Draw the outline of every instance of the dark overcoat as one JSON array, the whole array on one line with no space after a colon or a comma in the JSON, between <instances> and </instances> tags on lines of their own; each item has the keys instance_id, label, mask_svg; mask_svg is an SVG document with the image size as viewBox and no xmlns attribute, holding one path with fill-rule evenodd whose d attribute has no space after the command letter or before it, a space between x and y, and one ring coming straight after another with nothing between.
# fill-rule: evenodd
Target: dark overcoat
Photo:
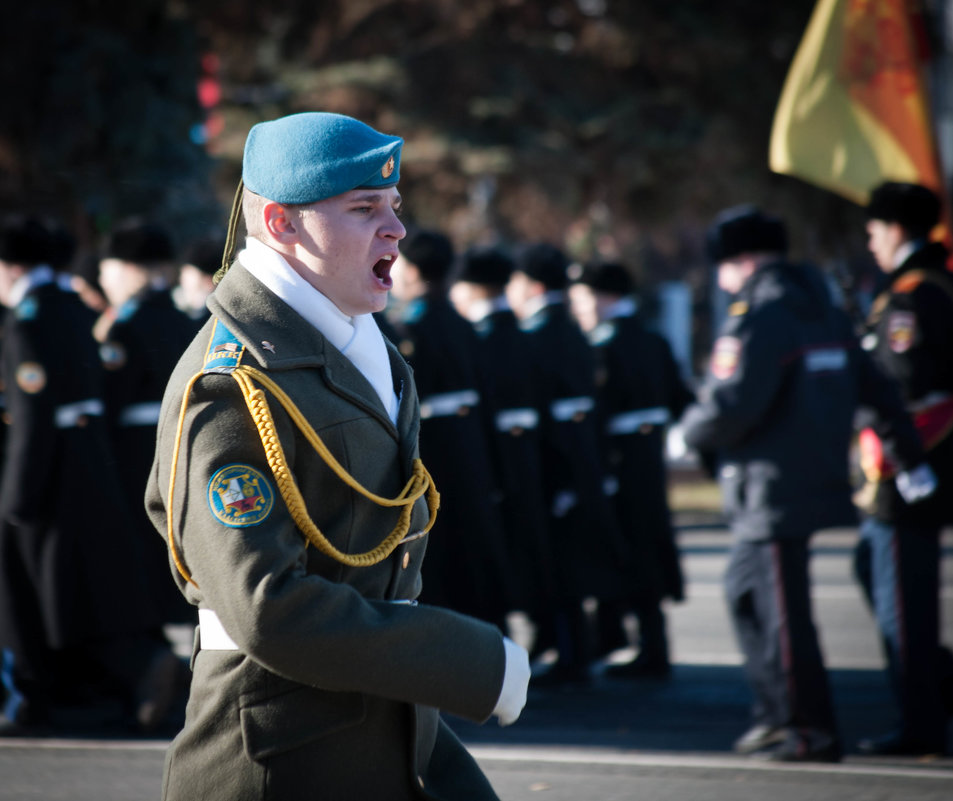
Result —
<instances>
[{"instance_id":1,"label":"dark overcoat","mask_svg":"<svg viewBox=\"0 0 953 801\"><path fill-rule=\"evenodd\" d=\"M142 589L128 535L130 517L121 490L103 419L102 368L87 317L76 295L62 290L51 280L34 287L6 316L2 362L7 438L0 488L0 617L0 643L27 657L43 647L62 648L149 629L159 623L153 606Z\"/></svg>"},{"instance_id":2,"label":"dark overcoat","mask_svg":"<svg viewBox=\"0 0 953 801\"><path fill-rule=\"evenodd\" d=\"M549 304L522 322L521 328L527 334L532 358L529 368L539 392L540 402L543 478L556 571L557 590L564 601L592 597L606 599L619 598L625 585L621 567L629 554L606 492L604 464L600 446L596 408L595 361L589 342L570 316L564 303Z\"/></svg>"},{"instance_id":3,"label":"dark overcoat","mask_svg":"<svg viewBox=\"0 0 953 801\"><path fill-rule=\"evenodd\" d=\"M169 748L165 800L186 799L489 799L497 798L477 766L438 714L441 709L479 722L490 716L501 690L505 660L502 635L495 627L444 609L407 603L419 596L429 510L423 497L414 504L409 533L387 558L370 566L349 567L307 543L279 492L258 431L229 365L250 365L266 373L287 394L335 458L358 483L381 497L396 498L411 475L419 428L417 396L411 371L394 348L387 348L401 405L395 426L374 390L354 365L293 310L236 263L208 301L213 315L177 365L164 400L156 456L146 501L156 529L166 535L173 456L179 445L171 531L190 583L176 570L178 585L192 604L215 613L235 649L196 648L185 726ZM372 550L395 527L399 510L374 504L342 483L270 391L265 391L277 436L312 521L334 547L351 554ZM209 360L225 363L220 372L205 372L191 388L179 438L176 429L185 387Z\"/></svg>"},{"instance_id":4,"label":"dark overcoat","mask_svg":"<svg viewBox=\"0 0 953 801\"><path fill-rule=\"evenodd\" d=\"M495 622L514 606L514 579L506 548L496 479L490 454L487 407L480 393L483 382L475 332L444 296L427 296L412 301L393 322L399 348L413 369L421 406L420 453L440 488L446 512L438 518L429 552L430 564L438 575L424 583L423 599Z\"/></svg>"},{"instance_id":5,"label":"dark overcoat","mask_svg":"<svg viewBox=\"0 0 953 801\"><path fill-rule=\"evenodd\" d=\"M667 468L665 458L665 438L669 422L678 419L693 397L681 376L669 344L662 336L646 329L635 314L607 319L594 329L590 338L596 354L599 409L608 472L613 481L615 507L623 533L630 546L632 559L628 566L632 580L633 593L649 603L666 597L681 601L684 591L683 580L668 501Z\"/></svg>"},{"instance_id":6,"label":"dark overcoat","mask_svg":"<svg viewBox=\"0 0 953 801\"><path fill-rule=\"evenodd\" d=\"M491 451L502 497L501 509L508 553L514 568L518 608L534 613L550 608L555 597L554 559L549 534L548 517L543 485L540 425L540 400L531 369L532 356L529 342L512 311L503 309L491 313L475 324L481 356L484 362L484 383L482 391L489 413Z\"/></svg>"}]
</instances>

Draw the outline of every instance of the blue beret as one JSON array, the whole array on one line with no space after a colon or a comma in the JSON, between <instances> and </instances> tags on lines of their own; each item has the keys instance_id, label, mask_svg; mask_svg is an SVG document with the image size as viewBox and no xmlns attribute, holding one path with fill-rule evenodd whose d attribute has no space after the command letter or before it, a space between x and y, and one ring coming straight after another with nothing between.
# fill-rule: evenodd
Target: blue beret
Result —
<instances>
[{"instance_id":1,"label":"blue beret","mask_svg":"<svg viewBox=\"0 0 953 801\"><path fill-rule=\"evenodd\" d=\"M288 204L310 204L358 188L383 188L397 185L399 178L399 164L402 139L380 133L354 118L327 112L305 112L254 125L246 140L243 163L243 183L249 190L272 201Z\"/></svg>"}]
</instances>

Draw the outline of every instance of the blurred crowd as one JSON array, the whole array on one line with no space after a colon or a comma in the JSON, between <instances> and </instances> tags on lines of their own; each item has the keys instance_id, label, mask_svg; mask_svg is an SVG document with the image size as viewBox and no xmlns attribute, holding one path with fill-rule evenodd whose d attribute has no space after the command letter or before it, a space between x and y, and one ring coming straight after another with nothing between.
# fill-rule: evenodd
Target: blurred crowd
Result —
<instances>
[{"instance_id":1,"label":"blurred crowd","mask_svg":"<svg viewBox=\"0 0 953 801\"><path fill-rule=\"evenodd\" d=\"M667 492L666 433L682 419L704 462L723 483L734 543L728 598L741 645L770 655L771 664L747 666L755 685L803 678L812 699L828 693L809 609L790 607L805 625L790 627L791 643L754 641L791 623L775 610L758 617L765 598L795 586L787 600L808 603L807 542L815 529L849 520L838 515L850 495L822 496L809 484L832 458L835 483L848 474L846 437L869 381L854 348L857 331L841 323L822 281L786 265L786 233L757 210L741 209L715 223L709 247L734 303L713 352L708 377L695 388L680 371L668 342L644 322L632 266L602 259L574 263L553 244L483 245L457 251L443 232L416 228L401 242L389 305L376 321L413 368L420 401L420 453L441 494L440 514L430 535L420 602L445 606L492 622L531 651L534 686L579 686L591 680L594 666L622 649L635 658L604 667L610 677L664 680L671 671L664 605L684 599L685 590ZM77 254L69 230L33 217L10 217L0 235L0 297L6 317L2 335L3 469L0 479L0 639L6 733L31 733L55 726L60 707L110 701L120 724L145 733L177 721L189 669L170 644L167 628L197 623L171 578L165 544L145 515L141 498L153 461L160 402L173 366L209 315L205 305L226 248L224 235L208 236L177 249L169 232L153 222L132 219L116 226L94 254ZM746 753L774 747L785 758L840 758L831 710L792 733L790 698L771 717L761 708L735 749ZM936 474L922 472L924 457L896 388L883 391L886 424L873 423L912 489L893 504L914 504L935 491ZM858 574L877 611L898 684L906 688L907 640L891 631L884 595L884 546L869 526L858 559ZM908 353L916 336L914 311L906 307L880 314L868 332L894 354ZM810 354L767 355L770 343L792 342L778 314L757 316L758 305L797 295L791 325L813 331ZM945 713L920 743L917 729L873 748L945 749ZM934 357L939 384L922 395L953 393L949 349ZM769 376L796 358L807 358L803 386ZM931 543L924 570L935 577L939 546L933 529L914 534ZM894 535L903 527L888 513L868 512ZM813 383L815 373L826 381L850 368L852 383ZM920 607L936 609L938 590L935 579ZM779 486L793 488L789 501L768 495ZM937 650L935 613L926 647ZM794 663L808 650L809 675ZM945 508L928 525L949 523Z\"/></svg>"}]
</instances>

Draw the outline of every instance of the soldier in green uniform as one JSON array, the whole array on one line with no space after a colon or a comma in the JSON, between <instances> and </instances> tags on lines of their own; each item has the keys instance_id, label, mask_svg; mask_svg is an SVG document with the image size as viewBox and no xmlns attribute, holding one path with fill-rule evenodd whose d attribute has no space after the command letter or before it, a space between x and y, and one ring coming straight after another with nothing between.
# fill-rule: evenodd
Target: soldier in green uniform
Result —
<instances>
[{"instance_id":1,"label":"soldier in green uniform","mask_svg":"<svg viewBox=\"0 0 953 801\"><path fill-rule=\"evenodd\" d=\"M181 359L164 397L155 463L145 499L153 521L168 541L178 585L200 614L186 724L170 747L165 772L164 799L496 799L488 780L440 717L440 709L480 722L495 714L502 725L515 721L524 705L529 676L528 655L493 626L445 609L414 603L422 586L421 565L439 499L418 453L419 408L413 377L402 357L382 336L372 314L384 308L401 237L397 184L402 141L342 115L304 112L254 126L246 139L241 196L248 241L208 301L212 316Z\"/></svg>"}]
</instances>

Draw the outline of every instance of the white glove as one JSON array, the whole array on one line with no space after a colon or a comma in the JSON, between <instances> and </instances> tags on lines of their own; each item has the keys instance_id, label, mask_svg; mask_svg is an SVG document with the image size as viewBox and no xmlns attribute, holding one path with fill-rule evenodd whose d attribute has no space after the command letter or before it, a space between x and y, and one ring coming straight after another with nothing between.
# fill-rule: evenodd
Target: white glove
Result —
<instances>
[{"instance_id":1,"label":"white glove","mask_svg":"<svg viewBox=\"0 0 953 801\"><path fill-rule=\"evenodd\" d=\"M501 726L505 726L515 723L526 703L528 686L531 674L528 654L527 650L504 635L503 639L506 662L503 683L499 698L492 714L497 716Z\"/></svg>"},{"instance_id":2,"label":"white glove","mask_svg":"<svg viewBox=\"0 0 953 801\"><path fill-rule=\"evenodd\" d=\"M907 471L899 473L896 478L896 485L899 492L906 503L911 504L928 497L934 493L938 485L937 477L928 463L925 462Z\"/></svg>"}]
</instances>

